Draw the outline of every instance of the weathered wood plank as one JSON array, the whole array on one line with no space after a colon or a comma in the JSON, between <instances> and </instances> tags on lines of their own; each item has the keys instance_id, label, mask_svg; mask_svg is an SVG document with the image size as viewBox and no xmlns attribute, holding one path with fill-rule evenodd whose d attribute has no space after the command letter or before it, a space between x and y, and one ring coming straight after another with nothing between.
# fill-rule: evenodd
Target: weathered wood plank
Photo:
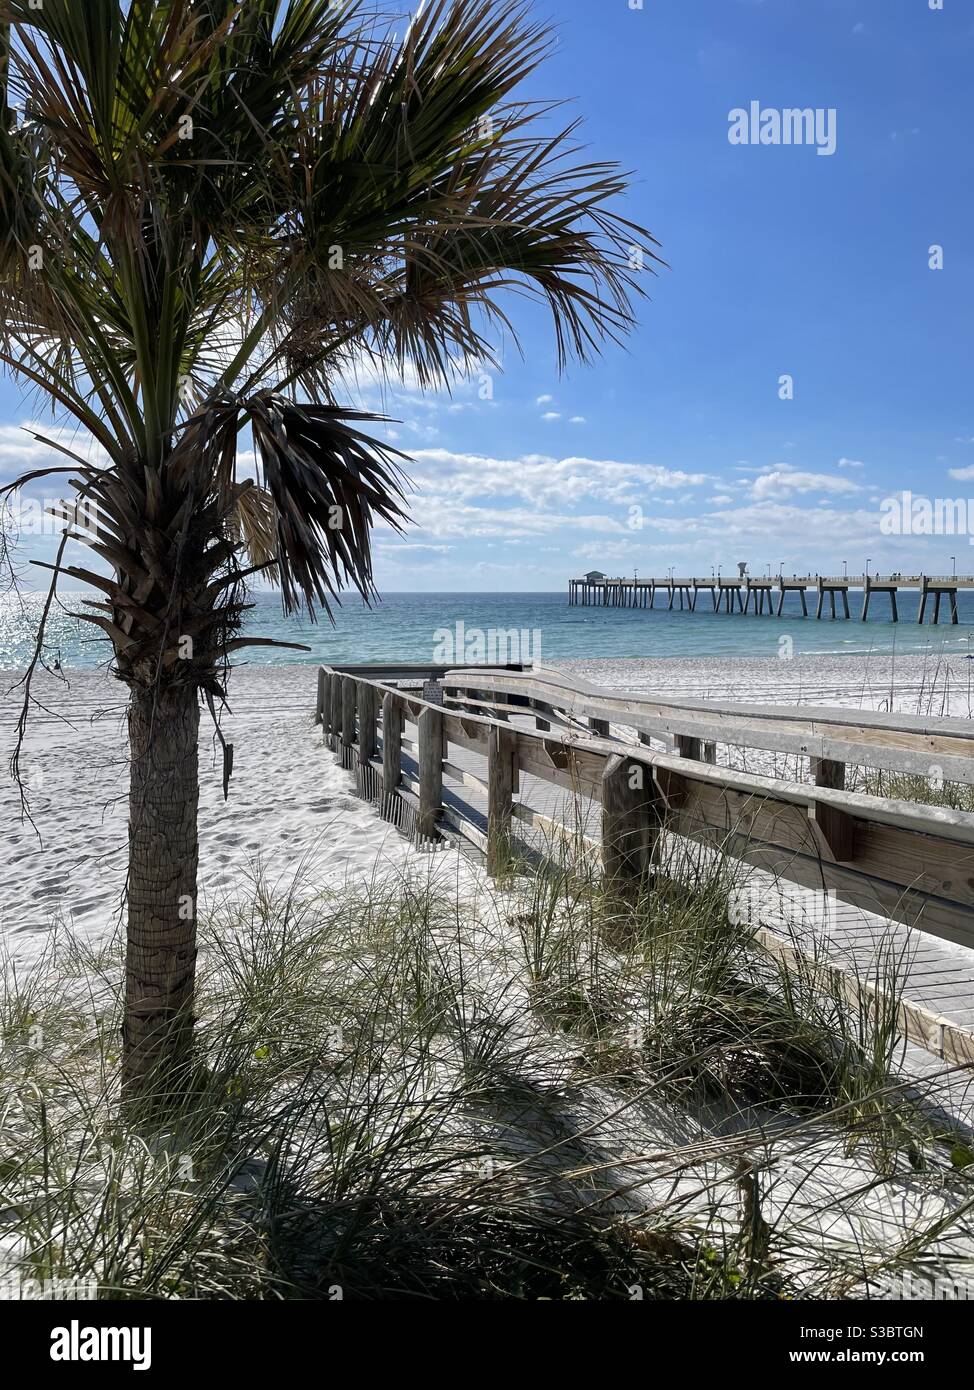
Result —
<instances>
[{"instance_id":1,"label":"weathered wood plank","mask_svg":"<svg viewBox=\"0 0 974 1390\"><path fill-rule=\"evenodd\" d=\"M441 817L459 834L465 838L487 857L488 852L488 837L482 831L455 808L450 806L444 806Z\"/></svg>"},{"instance_id":2,"label":"weathered wood plank","mask_svg":"<svg viewBox=\"0 0 974 1390\"><path fill-rule=\"evenodd\" d=\"M487 872L495 877L502 874L510 860L511 840L511 823L514 777L514 763L517 747L516 737L509 731L492 727L488 740L488 788Z\"/></svg>"},{"instance_id":3,"label":"weathered wood plank","mask_svg":"<svg viewBox=\"0 0 974 1390\"><path fill-rule=\"evenodd\" d=\"M358 685L357 696L358 753L359 764L363 765L370 762L376 752L377 744L376 721L378 691L365 681Z\"/></svg>"},{"instance_id":4,"label":"weathered wood plank","mask_svg":"<svg viewBox=\"0 0 974 1390\"><path fill-rule=\"evenodd\" d=\"M336 673L332 673L330 681L330 708L329 745L332 750L337 752L339 747L342 721L342 677Z\"/></svg>"},{"instance_id":5,"label":"weathered wood plank","mask_svg":"<svg viewBox=\"0 0 974 1390\"><path fill-rule=\"evenodd\" d=\"M811 758L811 772L816 785L842 791L845 787L845 778L846 768L844 763L825 758Z\"/></svg>"},{"instance_id":6,"label":"weathered wood plank","mask_svg":"<svg viewBox=\"0 0 974 1390\"><path fill-rule=\"evenodd\" d=\"M608 885L614 890L631 891L648 874L659 823L656 807L656 793L650 770L642 762L614 754L605 765L602 781L602 847L603 869Z\"/></svg>"},{"instance_id":7,"label":"weathered wood plank","mask_svg":"<svg viewBox=\"0 0 974 1390\"><path fill-rule=\"evenodd\" d=\"M521 802L515 802L512 809L513 817L546 834L574 843L579 843L586 849L601 855L601 840L584 833L580 827L567 824L563 821L552 818Z\"/></svg>"},{"instance_id":8,"label":"weathered wood plank","mask_svg":"<svg viewBox=\"0 0 974 1390\"><path fill-rule=\"evenodd\" d=\"M488 784L468 770L463 768L445 758L442 766L444 774L469 789L477 791L485 797L488 796Z\"/></svg>"},{"instance_id":9,"label":"weathered wood plank","mask_svg":"<svg viewBox=\"0 0 974 1390\"><path fill-rule=\"evenodd\" d=\"M974 1066L974 1033L957 1026L954 1021L919 1004L901 999L896 1005L898 1031L901 1036L953 1065ZM838 964L818 964L817 970L822 986L844 997L854 1008L859 1009L866 1003L880 1009L893 1007L893 1002L884 996L882 991L865 979L855 977ZM765 927L759 927L754 936L764 950L790 969L807 973L810 961L801 951Z\"/></svg>"},{"instance_id":10,"label":"weathered wood plank","mask_svg":"<svg viewBox=\"0 0 974 1390\"><path fill-rule=\"evenodd\" d=\"M355 678L348 676L343 676L341 682L342 701L341 710L341 742L344 748L348 749L354 744L356 732L357 685Z\"/></svg>"},{"instance_id":11,"label":"weathered wood plank","mask_svg":"<svg viewBox=\"0 0 974 1390\"><path fill-rule=\"evenodd\" d=\"M606 755L583 748L574 743L560 741L555 734L539 736L518 730L517 739L518 764L522 771L595 800L601 799L602 776Z\"/></svg>"},{"instance_id":12,"label":"weathered wood plank","mask_svg":"<svg viewBox=\"0 0 974 1390\"><path fill-rule=\"evenodd\" d=\"M417 723L418 731L419 795L420 801L417 830L418 837L423 840L435 840L437 836L436 823L442 807L443 761L443 715L441 709L428 705L419 715Z\"/></svg>"},{"instance_id":13,"label":"weathered wood plank","mask_svg":"<svg viewBox=\"0 0 974 1390\"><path fill-rule=\"evenodd\" d=\"M318 669L317 682L317 691L314 725L324 724L325 720L326 708L326 693L329 679L327 671L323 667Z\"/></svg>"},{"instance_id":14,"label":"weathered wood plank","mask_svg":"<svg viewBox=\"0 0 974 1390\"><path fill-rule=\"evenodd\" d=\"M570 717L617 722L657 736L663 733L867 766L877 766L921 776L935 775L974 784L974 729L968 721L857 711L850 715L841 710L809 706L801 709L736 702L659 700L602 689L559 673L527 671L519 675L478 673L476 680L489 691L523 693L530 698L546 701ZM464 689L463 677L454 682L451 675L446 678L449 688Z\"/></svg>"},{"instance_id":15,"label":"weathered wood plank","mask_svg":"<svg viewBox=\"0 0 974 1390\"><path fill-rule=\"evenodd\" d=\"M395 802L401 777L403 712L401 704L394 694L387 692L382 699L382 814L387 820L394 816Z\"/></svg>"}]
</instances>

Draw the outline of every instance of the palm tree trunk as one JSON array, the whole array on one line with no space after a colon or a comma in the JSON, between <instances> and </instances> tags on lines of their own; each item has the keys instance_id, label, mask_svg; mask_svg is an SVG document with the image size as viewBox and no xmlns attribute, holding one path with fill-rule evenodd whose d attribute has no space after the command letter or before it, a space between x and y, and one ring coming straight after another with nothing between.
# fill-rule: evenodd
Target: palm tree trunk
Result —
<instances>
[{"instance_id":1,"label":"palm tree trunk","mask_svg":"<svg viewBox=\"0 0 974 1390\"><path fill-rule=\"evenodd\" d=\"M128 1098L164 1097L185 1086L190 1058L196 949L196 907L198 852L198 752L199 706L197 691L189 686L145 692L133 691L128 711L130 766L128 921L125 1011L123 1027L123 1089Z\"/></svg>"}]
</instances>

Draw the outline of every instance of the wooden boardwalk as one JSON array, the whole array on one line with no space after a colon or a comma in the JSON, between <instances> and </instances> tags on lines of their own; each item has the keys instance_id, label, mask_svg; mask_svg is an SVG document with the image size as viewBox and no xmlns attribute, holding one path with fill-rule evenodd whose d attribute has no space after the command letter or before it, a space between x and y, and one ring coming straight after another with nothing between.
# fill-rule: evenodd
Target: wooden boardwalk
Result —
<instances>
[{"instance_id":1,"label":"wooden boardwalk","mask_svg":"<svg viewBox=\"0 0 974 1390\"><path fill-rule=\"evenodd\" d=\"M752 923L786 942L800 943L809 957L826 960L858 981L884 979L893 964L902 997L938 1018L944 1018L957 1028L974 1030L974 951L934 938L836 898L827 892L786 884L759 869L740 864L744 886L730 900ZM555 827L568 822L594 844L598 838L601 808L595 801L563 792L536 777L522 775L518 794L523 803L550 819L552 831L517 823L514 831L524 852L550 854ZM906 1042L901 1064L904 1075L934 1089L939 1104L948 1116L974 1132L974 1072L952 1072L937 1055L936 1038L932 1051ZM445 771L443 785L446 837L465 851L483 858L486 848L488 806L485 794ZM447 761L486 782L487 757L450 745ZM409 777L419 783L416 757L405 752L402 763ZM418 737L414 722L405 725L410 743ZM512 715L514 726L529 727L530 720Z\"/></svg>"},{"instance_id":2,"label":"wooden boardwalk","mask_svg":"<svg viewBox=\"0 0 974 1390\"><path fill-rule=\"evenodd\" d=\"M674 720L704 721L710 731L726 717L728 742L741 738L742 707L692 701L683 709L601 691L614 707L598 705L592 688L573 680L571 693L505 705L502 693L542 688L530 672L452 675L422 690L371 688L348 673L337 672L326 698L329 710L345 714L328 734L365 795L382 802L382 774L394 763L400 826L414 833L423 825L423 801L435 798L435 834L418 835L432 850L445 839L492 860L492 818L505 810L496 782L498 738L515 750L507 800L509 846L550 859L565 839L594 854L604 853L607 831L606 781L556 782L551 771L528 769L539 743L552 753L561 749L582 760L597 748L604 763L607 746L650 762L664 786L674 765L712 783L742 784L742 776L695 760L710 756L699 738L671 732ZM841 971L860 1001L893 973L899 994L907 1076L926 1081L943 1077L946 1064L974 1068L974 948L974 916L956 882L973 870L974 816L923 807L898 812L893 802L892 822L903 819L905 848L916 824L923 826L929 860L947 865L941 900L922 892L919 910L900 910L896 884L864 876L893 911L871 910L870 901L840 875L828 883L829 872L846 866L821 861L822 883L791 870L787 845L770 867L749 850L735 856L735 838L695 851L721 855L739 886L730 903L750 920L760 945L787 961L789 951ZM966 780L974 780L974 741L968 721L920 721L831 710L829 727L822 732L822 711L785 710L768 708L771 743L803 736L792 727L811 714L819 736L874 765L911 759L917 747L941 740ZM862 814L882 813L881 799L843 794L834 763L826 769L824 789L802 789L805 794ZM955 1072L948 1085L950 1113L974 1129L974 1069ZM664 828L654 854L685 843L682 821ZM781 782L744 777L753 794L784 796ZM367 754L353 741L343 742L355 694L358 736ZM388 747L384 741L385 718L394 707L401 710ZM906 855L891 839L886 849L902 865ZM769 736L758 721L750 725L759 744ZM827 823L824 806L812 806L808 814ZM652 745L684 750L681 761ZM878 742L885 718L890 748ZM861 746L849 742L856 730L864 736ZM632 726L650 720L653 733ZM375 723L382 696L386 715ZM806 749L817 747L806 729Z\"/></svg>"}]
</instances>

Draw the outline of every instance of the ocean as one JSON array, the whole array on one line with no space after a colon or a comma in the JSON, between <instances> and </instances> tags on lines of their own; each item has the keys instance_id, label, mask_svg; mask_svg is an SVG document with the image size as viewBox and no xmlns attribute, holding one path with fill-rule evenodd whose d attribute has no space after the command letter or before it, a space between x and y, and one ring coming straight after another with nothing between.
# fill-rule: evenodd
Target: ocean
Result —
<instances>
[{"instance_id":1,"label":"ocean","mask_svg":"<svg viewBox=\"0 0 974 1390\"><path fill-rule=\"evenodd\" d=\"M590 658L774 657L784 655L889 653L974 655L974 591L959 594L960 625L917 626L918 595L911 591L900 594L901 621L895 625L884 617L885 598L876 594L868 624L860 622L861 594L849 594L853 620L802 618L798 596L788 595L782 618L708 612L705 594L696 612L667 610L661 595L654 610L569 607L566 593L388 593L371 610L351 594L334 611L334 624L323 615L313 624L306 615L284 618L279 596L265 590L251 596L256 606L247 616L248 633L306 645L307 652L261 646L240 652L239 660L253 664L377 662L548 661ZM111 651L92 625L80 623L68 613L84 595L65 593L50 615L45 652L46 660L59 659L63 668L90 668L109 663ZM0 670L21 671L29 660L43 597L27 594L22 602L8 595L0 600Z\"/></svg>"}]
</instances>

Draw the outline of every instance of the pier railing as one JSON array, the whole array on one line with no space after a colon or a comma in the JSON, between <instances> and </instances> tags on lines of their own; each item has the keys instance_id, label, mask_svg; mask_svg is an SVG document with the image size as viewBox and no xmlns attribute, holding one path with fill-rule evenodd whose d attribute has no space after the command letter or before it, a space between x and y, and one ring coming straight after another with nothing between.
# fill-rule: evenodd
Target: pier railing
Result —
<instances>
[{"instance_id":1,"label":"pier railing","mask_svg":"<svg viewBox=\"0 0 974 1390\"><path fill-rule=\"evenodd\" d=\"M753 611L754 615L783 616L787 594L797 594L804 618L808 618L807 590L817 591L816 619L821 619L828 598L831 619L837 618L836 597L841 601L844 619L850 620L849 590L862 589L863 597L860 619L865 622L869 617L871 599L882 594L887 600L893 623L900 620L897 597L904 590L917 589L920 595L916 621L922 625L927 619L928 601L932 603L931 621L939 625L942 603L947 603L951 625L959 624L958 592L974 588L973 576L888 575L868 574L860 576L791 575L685 576L614 578L594 573L569 581L568 596L569 606L653 609L658 590L668 597L668 607L671 611L678 601L680 608L695 612L702 593L709 596L713 612L742 613ZM778 592L776 606L772 600L775 588Z\"/></svg>"},{"instance_id":2,"label":"pier railing","mask_svg":"<svg viewBox=\"0 0 974 1390\"><path fill-rule=\"evenodd\" d=\"M577 836L577 820L530 804L531 789L547 784L566 794L566 804L583 804L597 812L600 834L583 838L601 854L607 882L629 887L652 874L662 834L687 837L804 887L833 892L838 900L974 948L974 814L850 792L835 786L784 781L720 768L704 759L695 734L683 735L682 756L611 736L612 713L632 726L635 711L606 703L590 716L591 697L582 691L574 701L563 684L556 701L548 684L541 709L506 698L504 684L520 682L510 694L531 700L531 673L450 670L440 678L445 696L462 704L447 706L369 675L326 667L319 672L318 715L326 743L355 775L360 794L378 804L381 815L426 845L435 842L447 826L484 853L489 873L509 864L512 844L522 825L547 835ZM479 825L443 795L445 778L485 808ZM597 729L576 727L578 714L601 721ZM513 720L527 712L538 727L522 727ZM862 744L875 755L876 743Z\"/></svg>"}]
</instances>

